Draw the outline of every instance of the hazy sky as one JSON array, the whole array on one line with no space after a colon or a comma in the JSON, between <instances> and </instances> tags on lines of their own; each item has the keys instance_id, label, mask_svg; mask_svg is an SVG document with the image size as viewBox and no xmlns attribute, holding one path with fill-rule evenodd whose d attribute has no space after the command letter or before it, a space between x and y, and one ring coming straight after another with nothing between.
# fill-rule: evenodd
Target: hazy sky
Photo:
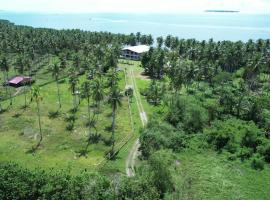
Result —
<instances>
[{"instance_id":1,"label":"hazy sky","mask_svg":"<svg viewBox=\"0 0 270 200\"><path fill-rule=\"evenodd\" d=\"M23 11L44 12L71 13L94 12L114 12L141 13L156 12L171 13L190 12L194 12L203 11L207 9L218 9L235 10L239 10L243 13L270 13L270 0L132 0L65 0L0 0L0 10L15 11Z\"/></svg>"}]
</instances>

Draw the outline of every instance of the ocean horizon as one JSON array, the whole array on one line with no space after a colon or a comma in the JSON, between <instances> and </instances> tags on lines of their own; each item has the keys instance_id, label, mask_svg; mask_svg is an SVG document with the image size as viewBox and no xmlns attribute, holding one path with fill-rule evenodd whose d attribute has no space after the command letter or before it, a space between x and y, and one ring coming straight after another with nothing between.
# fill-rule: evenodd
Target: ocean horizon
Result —
<instances>
[{"instance_id":1,"label":"ocean horizon","mask_svg":"<svg viewBox=\"0 0 270 200\"><path fill-rule=\"evenodd\" d=\"M259 15L236 13L209 13L187 14L138 14L116 13L62 14L28 13L0 11L0 19L4 19L16 24L30 26L37 28L71 29L79 29L87 31L98 31L127 34L139 32L143 34L152 34L154 37L171 35L186 39L194 38L198 40L208 40L212 38L216 41L220 40L243 41L262 39L270 39L270 15L265 14Z\"/></svg>"}]
</instances>

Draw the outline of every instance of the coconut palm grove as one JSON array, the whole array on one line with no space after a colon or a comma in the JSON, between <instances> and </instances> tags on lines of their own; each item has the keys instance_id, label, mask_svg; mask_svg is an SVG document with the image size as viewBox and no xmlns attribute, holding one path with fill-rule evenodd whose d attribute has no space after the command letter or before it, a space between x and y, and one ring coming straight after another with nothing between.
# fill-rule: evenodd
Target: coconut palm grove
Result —
<instances>
[{"instance_id":1,"label":"coconut palm grove","mask_svg":"<svg viewBox=\"0 0 270 200\"><path fill-rule=\"evenodd\" d=\"M66 29L60 30L17 25L7 20L0 20L0 161L0 199L7 200L65 199L70 200L85 199L98 200L109 199L144 200L167 199L269 199L270 192L270 40L226 41L183 39L169 34L165 37L156 37L144 33L119 34ZM123 49L129 54L128 46L150 47L143 52L130 52L137 57L133 60L123 56Z\"/></svg>"}]
</instances>

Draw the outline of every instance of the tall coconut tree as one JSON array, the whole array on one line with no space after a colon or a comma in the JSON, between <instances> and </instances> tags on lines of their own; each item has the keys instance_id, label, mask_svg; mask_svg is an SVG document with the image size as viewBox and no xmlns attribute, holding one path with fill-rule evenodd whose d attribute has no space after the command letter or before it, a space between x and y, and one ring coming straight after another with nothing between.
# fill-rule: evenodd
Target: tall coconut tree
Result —
<instances>
[{"instance_id":1,"label":"tall coconut tree","mask_svg":"<svg viewBox=\"0 0 270 200\"><path fill-rule=\"evenodd\" d=\"M82 84L81 89L81 96L82 98L87 100L87 104L88 110L87 108L88 114L88 123L89 131L87 140L87 144L83 152L82 153L82 154L86 154L88 150L89 145L90 145L92 134L91 130L92 124L90 108L91 89L91 85L90 81L86 81Z\"/></svg>"},{"instance_id":2,"label":"tall coconut tree","mask_svg":"<svg viewBox=\"0 0 270 200\"><path fill-rule=\"evenodd\" d=\"M114 153L115 141L115 136L116 118L116 114L118 107L122 105L121 102L122 95L121 94L119 89L116 84L116 86L115 86L111 88L108 101L112 108L112 118L111 133L112 131L111 140L112 142L111 155L115 154Z\"/></svg>"},{"instance_id":3,"label":"tall coconut tree","mask_svg":"<svg viewBox=\"0 0 270 200\"><path fill-rule=\"evenodd\" d=\"M118 82L120 79L116 70L116 68L112 68L112 70L111 68L108 74L108 83L107 83L109 88L111 88L115 86Z\"/></svg>"},{"instance_id":4,"label":"tall coconut tree","mask_svg":"<svg viewBox=\"0 0 270 200\"><path fill-rule=\"evenodd\" d=\"M100 102L104 100L104 88L103 84L102 79L97 78L93 81L92 88L92 97L96 104L99 112L100 109Z\"/></svg>"},{"instance_id":5,"label":"tall coconut tree","mask_svg":"<svg viewBox=\"0 0 270 200\"><path fill-rule=\"evenodd\" d=\"M82 98L87 100L87 104L88 110L87 108L88 114L88 119L89 133L91 130L91 125L90 127L91 121L91 117L90 106L91 90L91 85L90 81L87 81L83 82L83 83L81 87L81 96Z\"/></svg>"},{"instance_id":6,"label":"tall coconut tree","mask_svg":"<svg viewBox=\"0 0 270 200\"><path fill-rule=\"evenodd\" d=\"M15 63L14 63L16 71L20 74L23 74L25 69L25 60L22 54L21 54L17 55L17 56L15 60Z\"/></svg>"},{"instance_id":7,"label":"tall coconut tree","mask_svg":"<svg viewBox=\"0 0 270 200\"><path fill-rule=\"evenodd\" d=\"M26 68L27 70L28 68L29 77L31 76L32 72L32 66L29 59L25 59L24 62L23 62ZM27 92L28 88L26 82L24 82L24 108L28 107L27 106Z\"/></svg>"},{"instance_id":8,"label":"tall coconut tree","mask_svg":"<svg viewBox=\"0 0 270 200\"><path fill-rule=\"evenodd\" d=\"M2 99L2 91L0 89L0 113L1 113L3 109L2 106L2 101L1 103Z\"/></svg>"},{"instance_id":9,"label":"tall coconut tree","mask_svg":"<svg viewBox=\"0 0 270 200\"><path fill-rule=\"evenodd\" d=\"M32 86L31 93L31 99L35 99L34 100L36 103L37 108L37 112L39 128L39 132L40 138L37 144L33 149L34 151L38 149L43 139L43 137L41 125L41 121L40 104L41 100L42 102L42 97L40 93L40 88L38 86L34 86L33 88Z\"/></svg>"},{"instance_id":10,"label":"tall coconut tree","mask_svg":"<svg viewBox=\"0 0 270 200\"><path fill-rule=\"evenodd\" d=\"M52 76L55 80L57 88L57 92L58 98L59 108L57 109L61 109L62 105L61 104L61 99L59 85L59 77L61 68L60 67L60 62L59 64L58 60L54 60L52 64L51 69Z\"/></svg>"},{"instance_id":11,"label":"tall coconut tree","mask_svg":"<svg viewBox=\"0 0 270 200\"><path fill-rule=\"evenodd\" d=\"M6 95L7 96L9 92L10 101L10 105L12 105L12 97L10 89L9 91L8 83L8 79L9 75L8 74L10 69L8 63L6 59L6 57L2 57L0 61L0 66L1 70L3 73L3 77L5 81L5 85Z\"/></svg>"},{"instance_id":12,"label":"tall coconut tree","mask_svg":"<svg viewBox=\"0 0 270 200\"><path fill-rule=\"evenodd\" d=\"M76 92L77 85L79 81L78 76L74 68L71 68L69 74L69 78L70 90L73 97L73 109L75 110L77 107L76 93L77 91Z\"/></svg>"}]
</instances>

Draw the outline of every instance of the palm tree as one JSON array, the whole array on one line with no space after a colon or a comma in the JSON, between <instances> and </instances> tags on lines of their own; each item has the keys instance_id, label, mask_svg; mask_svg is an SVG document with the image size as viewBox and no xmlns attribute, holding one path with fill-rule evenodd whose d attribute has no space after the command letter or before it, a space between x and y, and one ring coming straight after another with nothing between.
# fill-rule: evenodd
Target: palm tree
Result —
<instances>
[{"instance_id":1,"label":"palm tree","mask_svg":"<svg viewBox=\"0 0 270 200\"><path fill-rule=\"evenodd\" d=\"M141 34L142 33L138 32L136 34L136 40L137 44L140 44L141 38Z\"/></svg>"},{"instance_id":2,"label":"palm tree","mask_svg":"<svg viewBox=\"0 0 270 200\"><path fill-rule=\"evenodd\" d=\"M87 144L83 152L82 153L82 154L86 154L89 146L90 144L92 134L91 133L91 123L92 125L91 121L90 106L91 89L91 85L90 81L86 81L82 84L81 89L81 95L83 99L87 99L88 115L88 122L89 132L87 142Z\"/></svg>"},{"instance_id":3,"label":"palm tree","mask_svg":"<svg viewBox=\"0 0 270 200\"><path fill-rule=\"evenodd\" d=\"M0 89L0 113L1 113L3 109L2 108L2 103L1 105L2 97L2 91Z\"/></svg>"},{"instance_id":4,"label":"palm tree","mask_svg":"<svg viewBox=\"0 0 270 200\"><path fill-rule=\"evenodd\" d=\"M115 87L112 87L110 92L108 101L109 103L112 107L112 123L111 127L112 133L111 137L112 145L111 154L109 155L113 155L114 154L115 140L115 134L116 116L116 112L118 107L122 105L121 102L121 100L122 96L118 87L117 86L113 86Z\"/></svg>"},{"instance_id":5,"label":"palm tree","mask_svg":"<svg viewBox=\"0 0 270 200\"><path fill-rule=\"evenodd\" d=\"M24 58L22 54L20 54L16 57L15 62L15 67L17 71L19 74L23 74L24 72L24 66L25 68L24 63Z\"/></svg>"},{"instance_id":6,"label":"palm tree","mask_svg":"<svg viewBox=\"0 0 270 200\"><path fill-rule=\"evenodd\" d=\"M108 87L111 88L115 86L120 79L119 80L118 74L116 70L116 68L114 68L110 70L108 74Z\"/></svg>"},{"instance_id":7,"label":"palm tree","mask_svg":"<svg viewBox=\"0 0 270 200\"><path fill-rule=\"evenodd\" d=\"M57 88L57 93L58 97L59 107L58 109L61 109L62 105L61 104L61 100L59 86L59 81L60 67L59 62L56 60L55 60L52 65L51 67L52 77L55 79Z\"/></svg>"},{"instance_id":8,"label":"palm tree","mask_svg":"<svg viewBox=\"0 0 270 200\"><path fill-rule=\"evenodd\" d=\"M76 93L76 89L78 82L79 82L78 77L74 68L71 68L70 71L69 78L70 90L72 94L73 98L73 109L75 110L77 106Z\"/></svg>"},{"instance_id":9,"label":"palm tree","mask_svg":"<svg viewBox=\"0 0 270 200\"><path fill-rule=\"evenodd\" d=\"M164 41L162 36L161 36L156 39L159 49L160 48L161 48L163 44Z\"/></svg>"},{"instance_id":10,"label":"palm tree","mask_svg":"<svg viewBox=\"0 0 270 200\"><path fill-rule=\"evenodd\" d=\"M92 97L95 102L97 106L99 112L100 106L100 102L103 101L104 97L104 87L102 81L102 79L98 79L98 78L93 81L92 90Z\"/></svg>"},{"instance_id":11,"label":"palm tree","mask_svg":"<svg viewBox=\"0 0 270 200\"><path fill-rule=\"evenodd\" d=\"M4 81L5 79L5 83L6 97L8 94L8 79L9 75L8 74L9 70L9 66L5 57L4 57L0 60L0 64L1 70L3 73ZM12 105L12 96L10 91L9 90L10 101L10 105Z\"/></svg>"},{"instance_id":12,"label":"palm tree","mask_svg":"<svg viewBox=\"0 0 270 200\"><path fill-rule=\"evenodd\" d=\"M81 94L82 98L87 100L88 112L88 118L89 134L91 130L91 124L90 126L91 122L90 107L91 88L91 84L90 81L86 81L82 84L81 89Z\"/></svg>"},{"instance_id":13,"label":"palm tree","mask_svg":"<svg viewBox=\"0 0 270 200\"><path fill-rule=\"evenodd\" d=\"M39 131L40 137L39 141L36 146L37 147L33 148L34 152L39 147L43 139L43 136L41 127L41 123L40 108L40 103L42 100L42 96L40 94L40 88L38 86L34 86L31 90L31 99L34 99L36 103L37 107L37 111L39 126Z\"/></svg>"},{"instance_id":14,"label":"palm tree","mask_svg":"<svg viewBox=\"0 0 270 200\"><path fill-rule=\"evenodd\" d=\"M25 59L24 62L25 67L29 70L29 78L31 76L32 72L32 67L29 59ZM28 107L27 106L27 86L25 81L24 84L24 100L25 104L24 102L24 108Z\"/></svg>"}]
</instances>

